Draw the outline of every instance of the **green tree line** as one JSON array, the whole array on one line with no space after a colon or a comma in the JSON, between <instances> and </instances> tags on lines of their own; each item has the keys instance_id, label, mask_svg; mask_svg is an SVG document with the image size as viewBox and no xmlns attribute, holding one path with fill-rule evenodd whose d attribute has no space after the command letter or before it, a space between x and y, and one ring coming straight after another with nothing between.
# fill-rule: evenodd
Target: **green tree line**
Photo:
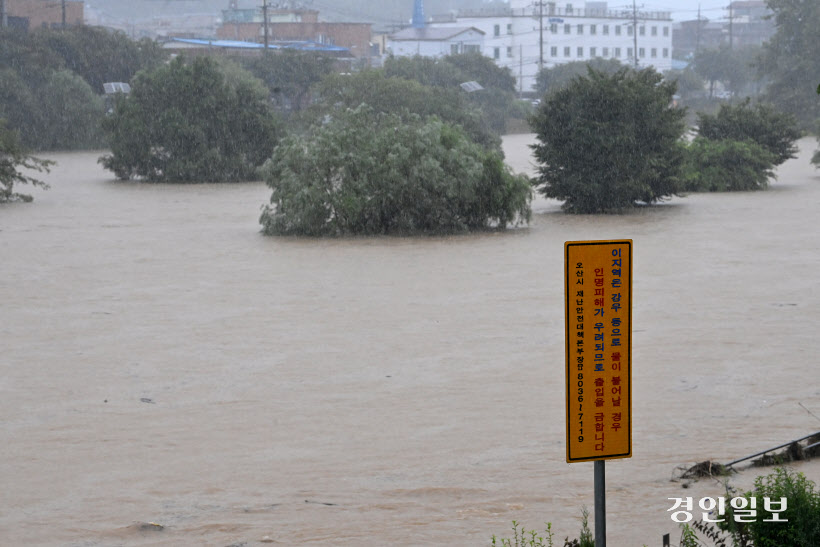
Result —
<instances>
[{"instance_id":1,"label":"green tree line","mask_svg":"<svg viewBox=\"0 0 820 547\"><path fill-rule=\"evenodd\" d=\"M123 33L95 27L78 26L70 29L39 29L28 31L8 28L0 30L0 118L6 119L9 128L17 132L23 147L36 150L85 149L105 146L106 142L100 124L105 112L102 83L112 81L128 82L136 72L144 68L156 66L166 58L158 43L150 40L132 41Z\"/></svg>"}]
</instances>

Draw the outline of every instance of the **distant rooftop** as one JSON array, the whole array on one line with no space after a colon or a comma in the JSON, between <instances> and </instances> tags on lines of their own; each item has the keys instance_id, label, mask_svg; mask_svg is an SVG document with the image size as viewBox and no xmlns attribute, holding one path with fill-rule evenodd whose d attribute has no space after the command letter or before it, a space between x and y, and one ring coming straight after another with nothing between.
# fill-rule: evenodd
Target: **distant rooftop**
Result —
<instances>
[{"instance_id":1,"label":"distant rooftop","mask_svg":"<svg viewBox=\"0 0 820 547\"><path fill-rule=\"evenodd\" d=\"M632 19L633 13L631 9L614 10L601 7L569 8L545 5L543 12L544 17L586 17ZM531 7L525 8L497 7L470 9L459 9L455 18L490 17L530 17L539 15L539 9L536 4ZM637 13L637 19L666 20L671 20L671 11L639 11Z\"/></svg>"},{"instance_id":2,"label":"distant rooftop","mask_svg":"<svg viewBox=\"0 0 820 547\"><path fill-rule=\"evenodd\" d=\"M232 40L173 38L171 42L177 42L197 46L205 46L218 48L237 49L264 49L265 45L261 43ZM268 49L293 49L305 51L350 51L349 48L339 46L324 44L312 41L277 41L268 45Z\"/></svg>"},{"instance_id":3,"label":"distant rooftop","mask_svg":"<svg viewBox=\"0 0 820 547\"><path fill-rule=\"evenodd\" d=\"M429 27L419 28L409 27L390 35L391 40L434 41L446 40L463 33L472 30L484 35L484 32L474 27Z\"/></svg>"}]
</instances>

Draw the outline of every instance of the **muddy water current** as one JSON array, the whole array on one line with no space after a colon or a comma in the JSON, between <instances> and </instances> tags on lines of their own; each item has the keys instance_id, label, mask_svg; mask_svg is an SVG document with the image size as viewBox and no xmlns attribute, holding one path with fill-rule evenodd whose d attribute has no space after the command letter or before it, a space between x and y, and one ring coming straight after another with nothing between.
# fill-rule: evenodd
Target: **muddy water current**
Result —
<instances>
[{"instance_id":1,"label":"muddy water current","mask_svg":"<svg viewBox=\"0 0 820 547\"><path fill-rule=\"evenodd\" d=\"M694 195L619 216L572 216L561 213L558 202L538 198L530 227L498 233L446 237L315 239L263 237L257 219L270 191L262 184L161 185L117 182L95 162L99 153L56 154L48 191L34 190L35 202L0 207L0 545L98 546L137 545L487 545L492 535L507 535L513 518L532 528L551 520L559 538L578 536L581 506L593 507L593 465L565 463L563 245L566 240L625 238L634 239L633 458L607 462L607 525L609 546L660 545L662 533L680 534L669 516L669 497L719 495L721 484L704 479L685 489L671 479L676 467L708 459L726 462L819 430L820 422L798 403L820 416L820 175L807 163L816 141L802 140L800 158L784 163L768 192ZM532 171L528 135L505 137L507 160L516 170ZM820 479L820 461L794 465L815 480ZM748 487L759 470L746 469L732 481Z\"/></svg>"}]
</instances>

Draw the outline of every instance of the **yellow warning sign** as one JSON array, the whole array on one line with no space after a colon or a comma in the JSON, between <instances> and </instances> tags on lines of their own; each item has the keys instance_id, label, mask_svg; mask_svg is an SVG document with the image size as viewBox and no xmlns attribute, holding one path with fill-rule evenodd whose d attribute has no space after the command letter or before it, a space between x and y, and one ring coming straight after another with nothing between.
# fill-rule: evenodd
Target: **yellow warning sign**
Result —
<instances>
[{"instance_id":1,"label":"yellow warning sign","mask_svg":"<svg viewBox=\"0 0 820 547\"><path fill-rule=\"evenodd\" d=\"M565 243L566 357L567 461L573 462L632 457L631 397L632 244L632 239L599 241L574 241Z\"/></svg>"}]
</instances>

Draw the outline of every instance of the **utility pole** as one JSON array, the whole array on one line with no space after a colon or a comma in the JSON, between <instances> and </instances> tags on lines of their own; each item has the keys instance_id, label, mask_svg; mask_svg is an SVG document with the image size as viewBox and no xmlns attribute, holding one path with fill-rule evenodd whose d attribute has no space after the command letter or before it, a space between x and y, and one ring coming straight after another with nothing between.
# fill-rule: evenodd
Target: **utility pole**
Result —
<instances>
[{"instance_id":1,"label":"utility pole","mask_svg":"<svg viewBox=\"0 0 820 547\"><path fill-rule=\"evenodd\" d=\"M729 49L731 50L733 47L733 2L730 2L729 7Z\"/></svg>"},{"instance_id":2,"label":"utility pole","mask_svg":"<svg viewBox=\"0 0 820 547\"><path fill-rule=\"evenodd\" d=\"M696 29L696 42L695 55L697 55L699 51L701 34L701 13L700 4L698 4L697 28Z\"/></svg>"},{"instance_id":3,"label":"utility pole","mask_svg":"<svg viewBox=\"0 0 820 547\"><path fill-rule=\"evenodd\" d=\"M263 0L263 14L264 36L264 41L265 53L267 53L269 46L268 23L268 15L267 11L268 7L267 0Z\"/></svg>"},{"instance_id":4,"label":"utility pole","mask_svg":"<svg viewBox=\"0 0 820 547\"><path fill-rule=\"evenodd\" d=\"M523 46L521 43L519 46L519 98L523 98Z\"/></svg>"},{"instance_id":5,"label":"utility pole","mask_svg":"<svg viewBox=\"0 0 820 547\"><path fill-rule=\"evenodd\" d=\"M543 69L543 12L543 0L539 0L539 57L539 71Z\"/></svg>"},{"instance_id":6,"label":"utility pole","mask_svg":"<svg viewBox=\"0 0 820 547\"><path fill-rule=\"evenodd\" d=\"M61 21L62 25L62 29L65 30L66 28L66 0L62 0L61 4L62 10L62 17Z\"/></svg>"},{"instance_id":7,"label":"utility pole","mask_svg":"<svg viewBox=\"0 0 820 547\"><path fill-rule=\"evenodd\" d=\"M5 29L8 25L8 21L6 9L6 4L5 0L0 0L0 19L1 17L0 26Z\"/></svg>"},{"instance_id":8,"label":"utility pole","mask_svg":"<svg viewBox=\"0 0 820 547\"><path fill-rule=\"evenodd\" d=\"M634 63L636 70L638 67L638 45L637 36L638 32L637 19L637 12L635 0L633 0L633 43Z\"/></svg>"}]
</instances>

